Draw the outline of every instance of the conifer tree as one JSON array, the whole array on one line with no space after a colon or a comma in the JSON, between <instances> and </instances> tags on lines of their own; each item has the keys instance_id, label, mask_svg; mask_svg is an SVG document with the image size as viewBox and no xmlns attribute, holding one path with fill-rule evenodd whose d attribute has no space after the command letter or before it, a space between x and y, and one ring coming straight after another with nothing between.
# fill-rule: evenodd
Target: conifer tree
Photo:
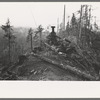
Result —
<instances>
[{"instance_id":1,"label":"conifer tree","mask_svg":"<svg viewBox=\"0 0 100 100\"><path fill-rule=\"evenodd\" d=\"M15 43L15 41L14 41L16 37L13 35L13 30L11 25L10 24L9 18L6 23L6 25L2 25L1 27L5 32L4 37L8 39L8 43L9 51L8 50L9 58L9 66L11 63L11 47L12 43Z\"/></svg>"},{"instance_id":2,"label":"conifer tree","mask_svg":"<svg viewBox=\"0 0 100 100\"><path fill-rule=\"evenodd\" d=\"M43 30L42 25L39 25L37 29L37 33L39 33L39 37L41 38L39 38L40 42L40 48L42 45L42 32Z\"/></svg>"},{"instance_id":3,"label":"conifer tree","mask_svg":"<svg viewBox=\"0 0 100 100\"><path fill-rule=\"evenodd\" d=\"M74 13L73 13L71 21L71 26L74 27L78 24L77 23L76 18Z\"/></svg>"},{"instance_id":4,"label":"conifer tree","mask_svg":"<svg viewBox=\"0 0 100 100\"><path fill-rule=\"evenodd\" d=\"M33 50L33 42L32 39L33 41L33 37L32 34L33 36L32 28L30 28L28 32L27 40L30 41L31 51Z\"/></svg>"}]
</instances>

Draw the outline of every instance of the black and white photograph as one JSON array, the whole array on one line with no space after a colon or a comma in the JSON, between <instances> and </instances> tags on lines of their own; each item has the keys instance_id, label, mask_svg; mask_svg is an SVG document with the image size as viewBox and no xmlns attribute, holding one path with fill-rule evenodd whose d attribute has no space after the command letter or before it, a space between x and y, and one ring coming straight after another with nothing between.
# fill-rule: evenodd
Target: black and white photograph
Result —
<instances>
[{"instance_id":1,"label":"black and white photograph","mask_svg":"<svg viewBox=\"0 0 100 100\"><path fill-rule=\"evenodd\" d=\"M0 2L0 80L10 81L8 80L16 81L16 80L20 81L22 80L29 81L100 81L100 2L94 3L96 2L49 2L51 3L43 2Z\"/></svg>"}]
</instances>

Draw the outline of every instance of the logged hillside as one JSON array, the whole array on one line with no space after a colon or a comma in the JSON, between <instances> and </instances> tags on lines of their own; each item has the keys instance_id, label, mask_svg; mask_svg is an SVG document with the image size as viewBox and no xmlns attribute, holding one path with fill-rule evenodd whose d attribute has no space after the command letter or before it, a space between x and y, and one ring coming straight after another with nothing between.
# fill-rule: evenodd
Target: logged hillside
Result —
<instances>
[{"instance_id":1,"label":"logged hillside","mask_svg":"<svg viewBox=\"0 0 100 100\"><path fill-rule=\"evenodd\" d=\"M55 26L51 26L52 31L50 33L49 28L44 29L41 24L36 28L15 27L12 27L9 18L6 23L6 24L1 26L0 29L0 79L3 80L65 80L70 81L68 80L83 81L96 81L100 80L100 34L98 26L95 19L94 23L91 22L92 17L90 12L91 8L90 6L86 5L82 5L80 11L77 13L81 15L76 17L75 13L74 12L69 20L69 16L68 19L67 26L64 19L60 25L57 25L57 34L55 31Z\"/></svg>"}]
</instances>

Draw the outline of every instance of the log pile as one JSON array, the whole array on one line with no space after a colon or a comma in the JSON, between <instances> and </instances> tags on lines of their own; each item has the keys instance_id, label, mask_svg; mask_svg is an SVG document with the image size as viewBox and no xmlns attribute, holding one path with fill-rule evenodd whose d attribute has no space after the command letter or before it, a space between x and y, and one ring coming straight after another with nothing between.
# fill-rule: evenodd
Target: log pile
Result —
<instances>
[{"instance_id":1,"label":"log pile","mask_svg":"<svg viewBox=\"0 0 100 100\"><path fill-rule=\"evenodd\" d=\"M79 75L81 77L85 78L87 80L96 80L96 78L92 76L91 75L86 73L79 70L74 67L72 67L69 65L65 65L61 63L61 64L58 63L53 60L49 59L47 59L47 58L37 54L33 54L33 56L37 57L42 60L46 62L54 65L64 69L67 70L68 70L74 73L75 74Z\"/></svg>"}]
</instances>

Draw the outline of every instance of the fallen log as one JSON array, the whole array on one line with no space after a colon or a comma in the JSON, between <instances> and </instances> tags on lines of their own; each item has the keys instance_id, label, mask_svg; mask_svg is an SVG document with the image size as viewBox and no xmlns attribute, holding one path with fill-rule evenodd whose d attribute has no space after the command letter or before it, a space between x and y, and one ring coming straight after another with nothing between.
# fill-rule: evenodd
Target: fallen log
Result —
<instances>
[{"instance_id":1,"label":"fallen log","mask_svg":"<svg viewBox=\"0 0 100 100\"><path fill-rule=\"evenodd\" d=\"M59 52L57 52L57 50L48 44L46 43L44 43L45 45L53 51L57 53L59 56L63 56L65 59L67 57L69 58L73 61L77 62L77 64L78 64L87 71L87 70L84 65L83 65L78 61L77 60L72 58L72 57L68 57L68 55L64 54L66 53L59 54Z\"/></svg>"},{"instance_id":2,"label":"fallen log","mask_svg":"<svg viewBox=\"0 0 100 100\"><path fill-rule=\"evenodd\" d=\"M95 72L94 68L92 64L82 53L80 48L78 46L77 48L77 44L75 47L79 50L76 51L80 51L77 53L79 53L79 57L80 55L83 59L88 65L85 65L84 67L84 65L80 63L81 62L76 59L77 58L70 57L70 59L73 59L71 60L77 62L77 64L81 65L79 66L85 69L87 73L87 70L88 72L87 68L90 70L92 70L92 67L94 72ZM56 48L53 47L46 43L44 43L46 46L54 52L61 56L65 57L64 58L68 57L68 55L64 53L60 54L59 53ZM91 71L90 72L91 74Z\"/></svg>"},{"instance_id":3,"label":"fallen log","mask_svg":"<svg viewBox=\"0 0 100 100\"><path fill-rule=\"evenodd\" d=\"M67 70L69 70L75 74L79 75L79 76L84 78L88 80L95 81L97 79L95 77L91 76L91 75L86 73L79 70L74 67L72 67L69 65L65 65L61 63L61 64L58 63L47 58L40 55L34 54L32 55L36 57L37 57L42 60L49 63L64 69Z\"/></svg>"}]
</instances>

